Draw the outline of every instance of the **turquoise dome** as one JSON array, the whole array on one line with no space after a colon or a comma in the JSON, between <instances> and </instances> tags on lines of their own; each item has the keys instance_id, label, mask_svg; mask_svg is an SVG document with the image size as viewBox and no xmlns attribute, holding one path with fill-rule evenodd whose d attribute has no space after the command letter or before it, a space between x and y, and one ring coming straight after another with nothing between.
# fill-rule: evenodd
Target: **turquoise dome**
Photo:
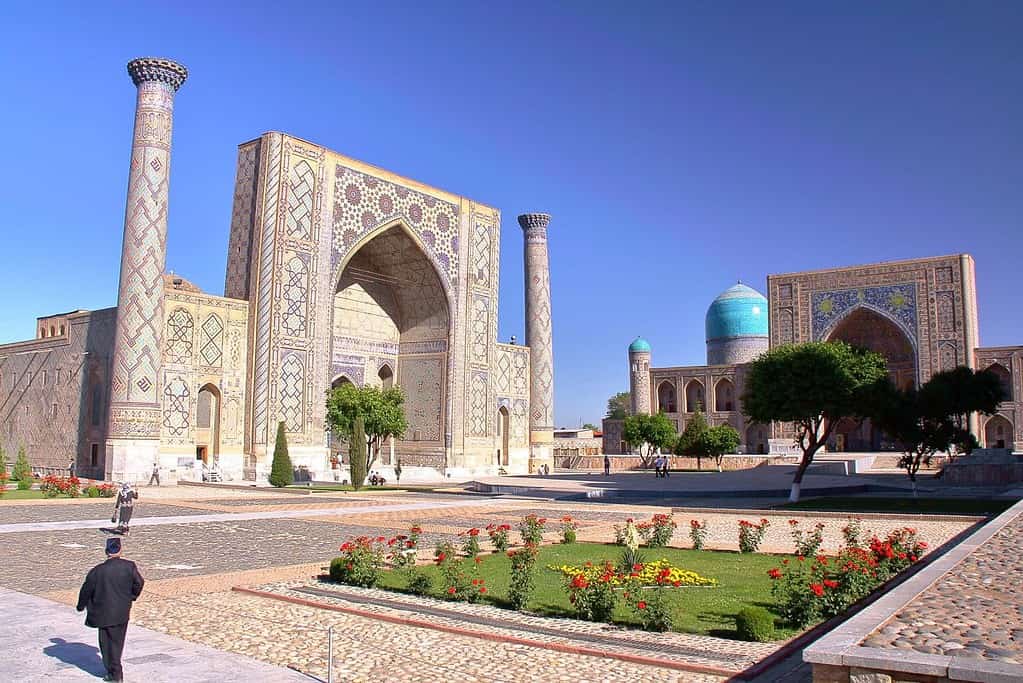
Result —
<instances>
[{"instance_id":1,"label":"turquoise dome","mask_svg":"<svg viewBox=\"0 0 1023 683\"><path fill-rule=\"evenodd\" d=\"M629 346L629 353L638 352L651 352L651 346L643 337L637 337Z\"/></svg>"},{"instance_id":2,"label":"turquoise dome","mask_svg":"<svg viewBox=\"0 0 1023 683\"><path fill-rule=\"evenodd\" d=\"M743 337L768 337L768 301L763 295L748 286L739 283L726 290L713 301L707 311L705 321L706 341Z\"/></svg>"}]
</instances>

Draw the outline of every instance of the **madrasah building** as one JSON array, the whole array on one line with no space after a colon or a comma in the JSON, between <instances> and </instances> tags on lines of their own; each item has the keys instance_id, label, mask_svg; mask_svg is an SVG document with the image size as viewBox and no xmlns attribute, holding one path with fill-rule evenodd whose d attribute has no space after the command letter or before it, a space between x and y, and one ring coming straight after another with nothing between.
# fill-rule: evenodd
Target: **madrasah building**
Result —
<instances>
[{"instance_id":1,"label":"madrasah building","mask_svg":"<svg viewBox=\"0 0 1023 683\"><path fill-rule=\"evenodd\" d=\"M878 352L886 358L890 378L900 387L919 386L937 372L962 365L978 370L989 369L999 377L1008 398L993 416L974 416L971 428L985 448L1023 450L1023 346L982 347L979 342L975 266L972 256L964 254L767 276L767 296L741 283L724 291L710 304L705 317L706 365L653 367L653 346L640 336L627 349L632 413L665 413L680 433L697 409L705 413L709 425L729 424L739 432L742 455L791 453L794 441L781 424L748 424L741 410L748 364L761 352L783 344L838 340ZM835 452L874 452L895 449L870 422L846 420L837 426L826 449ZM622 438L622 420L605 419L603 427L604 453L630 453Z\"/></svg>"},{"instance_id":2,"label":"madrasah building","mask_svg":"<svg viewBox=\"0 0 1023 683\"><path fill-rule=\"evenodd\" d=\"M189 74L183 66L168 60L143 57L127 64L137 95L116 308L40 316L35 340L0 345L0 443L9 454L24 446L33 467L66 469L73 460L80 476L129 481L147 480L155 464L166 479L198 479L215 472L227 480L266 480L278 423L284 423L293 465L309 478L331 479L331 447L325 421L327 392L343 383L403 388L408 427L404 437L383 450L381 467L400 457L405 476L424 478L527 472L553 462L554 386L547 214L529 213L517 217L524 236L526 345L497 343L501 213L495 208L400 176L283 133L270 132L239 146L224 295L209 294L165 270L172 120L175 96Z\"/></svg>"}]
</instances>

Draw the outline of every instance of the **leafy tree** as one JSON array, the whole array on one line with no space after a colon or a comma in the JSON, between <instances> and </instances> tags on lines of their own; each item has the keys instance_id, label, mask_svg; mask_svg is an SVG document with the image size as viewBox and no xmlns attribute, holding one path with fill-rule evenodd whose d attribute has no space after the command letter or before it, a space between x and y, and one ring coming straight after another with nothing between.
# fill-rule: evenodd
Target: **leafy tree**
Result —
<instances>
[{"instance_id":1,"label":"leafy tree","mask_svg":"<svg viewBox=\"0 0 1023 683\"><path fill-rule=\"evenodd\" d=\"M269 483L276 487L286 487L294 482L294 473L289 454L285 431L285 422L279 421L269 478Z\"/></svg>"},{"instance_id":2,"label":"leafy tree","mask_svg":"<svg viewBox=\"0 0 1023 683\"><path fill-rule=\"evenodd\" d=\"M327 408L327 420L333 433L347 440L350 447L357 441L353 438L355 419L362 417L366 438L366 472L370 471L379 454L381 448L388 438L402 438L407 428L407 423L403 408L404 394L399 387L384 389L371 386L357 387L348 382L328 393Z\"/></svg>"},{"instance_id":3,"label":"leafy tree","mask_svg":"<svg viewBox=\"0 0 1023 683\"><path fill-rule=\"evenodd\" d=\"M887 380L886 361L880 354L838 342L816 342L776 347L761 355L750 364L746 391L743 397L743 412L752 422L765 423L776 421L792 423L796 431L796 442L803 452L793 480L790 501L798 501L801 481L815 454L828 440L837 424L844 418L863 419L873 413L872 399Z\"/></svg>"},{"instance_id":4,"label":"leafy tree","mask_svg":"<svg viewBox=\"0 0 1023 683\"><path fill-rule=\"evenodd\" d=\"M714 458L719 472L722 470L723 456L728 453L735 453L740 443L740 434L730 425L725 424L708 428L702 433L699 439L701 451Z\"/></svg>"},{"instance_id":5,"label":"leafy tree","mask_svg":"<svg viewBox=\"0 0 1023 683\"><path fill-rule=\"evenodd\" d=\"M888 383L875 402L874 420L885 433L899 444L904 453L898 465L906 471L912 484L913 496L917 495L916 477L920 468L930 464L935 453L944 452L951 454L956 450L967 453L977 446L977 439L968 429L966 417L970 412L994 413L999 402L1006 398L996 375L987 371L975 373L969 368L961 367L935 375L919 389L900 390Z\"/></svg>"},{"instance_id":6,"label":"leafy tree","mask_svg":"<svg viewBox=\"0 0 1023 683\"><path fill-rule=\"evenodd\" d=\"M18 451L16 461L12 469L11 479L15 481L30 481L32 478L32 471L23 444Z\"/></svg>"},{"instance_id":7,"label":"leafy tree","mask_svg":"<svg viewBox=\"0 0 1023 683\"><path fill-rule=\"evenodd\" d=\"M6 452L4 451L2 443L0 443L0 473L6 474L7 462Z\"/></svg>"},{"instance_id":8,"label":"leafy tree","mask_svg":"<svg viewBox=\"0 0 1023 683\"><path fill-rule=\"evenodd\" d=\"M631 396L629 392L619 392L608 399L606 417L609 419L621 419L623 420L631 414Z\"/></svg>"},{"instance_id":9,"label":"leafy tree","mask_svg":"<svg viewBox=\"0 0 1023 683\"><path fill-rule=\"evenodd\" d=\"M688 421L682 433L675 444L674 453L680 455L696 457L698 462L698 469L702 469L702 457L707 454L704 450L700 439L708 429L708 424L702 412L698 409Z\"/></svg>"},{"instance_id":10,"label":"leafy tree","mask_svg":"<svg viewBox=\"0 0 1023 683\"><path fill-rule=\"evenodd\" d=\"M623 439L632 446L639 446L644 467L648 466L651 457L657 449L662 449L666 450L675 445L677 437L675 426L662 412L655 415L639 414L626 417L623 426Z\"/></svg>"},{"instance_id":11,"label":"leafy tree","mask_svg":"<svg viewBox=\"0 0 1023 683\"><path fill-rule=\"evenodd\" d=\"M582 426L583 429L587 429L595 431L599 431L601 429L595 425L591 423L584 423Z\"/></svg>"},{"instance_id":12,"label":"leafy tree","mask_svg":"<svg viewBox=\"0 0 1023 683\"><path fill-rule=\"evenodd\" d=\"M927 389L925 399L931 412L935 411L949 415L955 425L958 434L961 438L969 434L969 414L977 412L992 416L997 410L998 404L1008 398L997 375L987 370L975 372L970 367L958 366L953 369L937 373L924 385ZM954 459L957 454L968 454L976 445L976 440L965 439L962 443L953 442L952 447L948 449L949 456Z\"/></svg>"},{"instance_id":13,"label":"leafy tree","mask_svg":"<svg viewBox=\"0 0 1023 683\"><path fill-rule=\"evenodd\" d=\"M350 473L353 489L358 490L362 486L366 479L368 471L367 446L367 441L365 427L365 420L361 415L353 419L353 429L350 440Z\"/></svg>"}]
</instances>

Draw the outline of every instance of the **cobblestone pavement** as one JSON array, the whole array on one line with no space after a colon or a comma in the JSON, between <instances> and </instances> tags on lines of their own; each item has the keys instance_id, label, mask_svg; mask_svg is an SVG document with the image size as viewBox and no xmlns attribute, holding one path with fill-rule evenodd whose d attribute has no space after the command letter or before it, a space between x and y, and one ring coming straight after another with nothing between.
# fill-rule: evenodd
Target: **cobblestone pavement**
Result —
<instances>
[{"instance_id":1,"label":"cobblestone pavement","mask_svg":"<svg viewBox=\"0 0 1023 683\"><path fill-rule=\"evenodd\" d=\"M889 622L869 636L862 644L869 647L903 649L932 654L985 659L1023 665L1023 514L1009 523L895 615Z\"/></svg>"},{"instance_id":2,"label":"cobblestone pavement","mask_svg":"<svg viewBox=\"0 0 1023 683\"><path fill-rule=\"evenodd\" d=\"M114 499L102 499L102 502L98 501L74 505L59 503L40 505L0 505L0 524L10 524L80 520L89 519L109 519L114 510ZM158 503L139 502L133 514L134 519L150 517L209 514L205 509Z\"/></svg>"}]
</instances>

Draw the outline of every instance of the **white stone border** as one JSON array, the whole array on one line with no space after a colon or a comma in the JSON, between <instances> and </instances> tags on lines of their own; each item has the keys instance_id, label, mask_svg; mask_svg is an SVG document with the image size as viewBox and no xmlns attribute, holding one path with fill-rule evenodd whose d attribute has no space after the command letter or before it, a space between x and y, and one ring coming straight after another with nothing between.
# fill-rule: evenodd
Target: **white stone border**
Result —
<instances>
[{"instance_id":1,"label":"white stone border","mask_svg":"<svg viewBox=\"0 0 1023 683\"><path fill-rule=\"evenodd\" d=\"M805 649L802 657L807 663L885 671L893 671L946 678L957 681L1000 683L1018 683L1023 680L1023 665L980 659L922 653L910 650L874 648L861 646L862 641L1007 525L1023 513L1023 499L1015 504L930 563L916 574L890 591Z\"/></svg>"}]
</instances>

